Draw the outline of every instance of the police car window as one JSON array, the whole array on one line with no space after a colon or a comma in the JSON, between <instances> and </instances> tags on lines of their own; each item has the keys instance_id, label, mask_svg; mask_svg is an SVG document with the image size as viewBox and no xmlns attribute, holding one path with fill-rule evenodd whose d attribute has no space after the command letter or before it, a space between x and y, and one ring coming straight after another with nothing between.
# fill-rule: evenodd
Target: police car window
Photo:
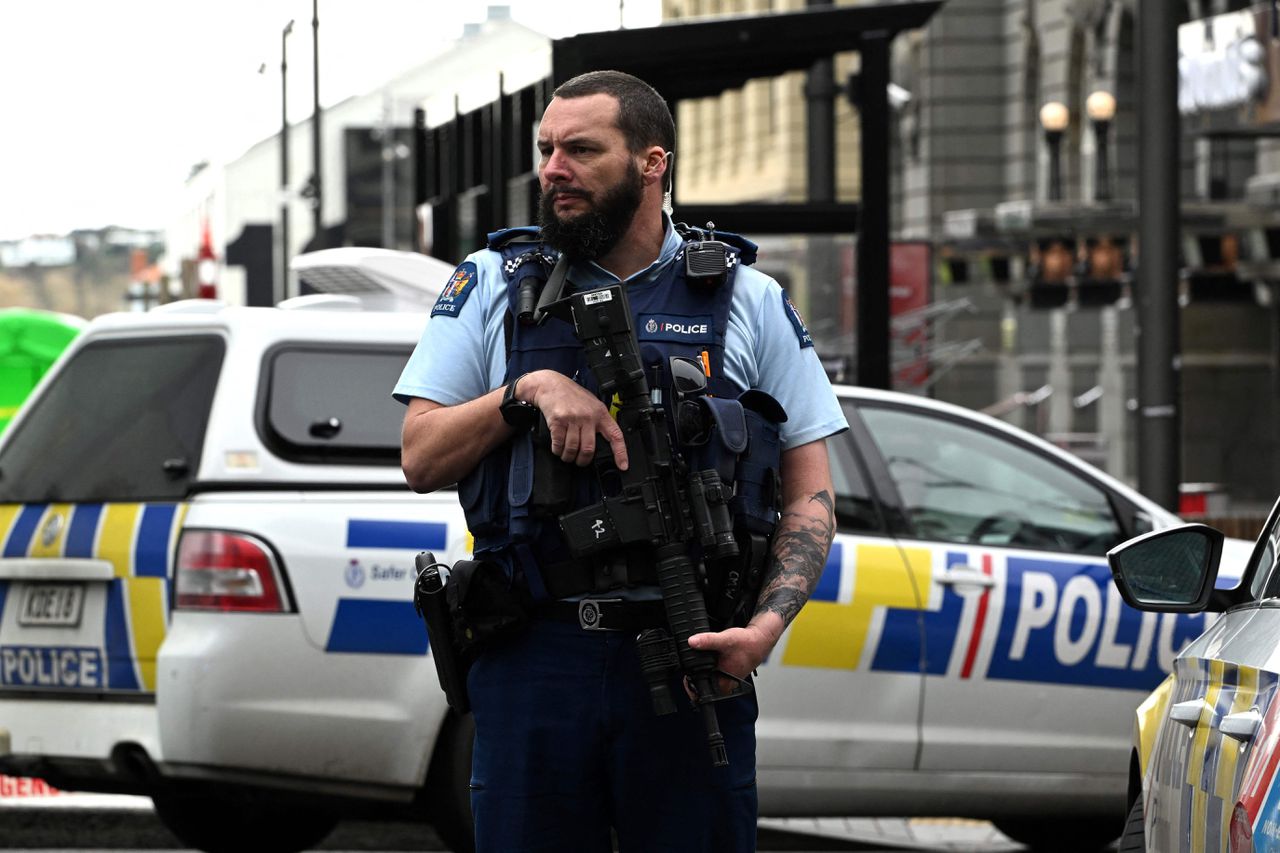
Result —
<instances>
[{"instance_id":1,"label":"police car window","mask_svg":"<svg viewBox=\"0 0 1280 853\"><path fill-rule=\"evenodd\" d=\"M838 526L841 531L865 533L884 532L883 522L866 488L866 480L858 461L854 456L853 442L846 433L828 440L832 479L836 494L834 507Z\"/></svg>"},{"instance_id":2,"label":"police car window","mask_svg":"<svg viewBox=\"0 0 1280 853\"><path fill-rule=\"evenodd\" d=\"M844 532L875 533L884 531L884 522L870 493L864 464L858 453L852 431L847 430L826 440L832 479L836 494L835 509L838 529ZM844 403L850 418L855 416L850 404Z\"/></svg>"},{"instance_id":3,"label":"police car window","mask_svg":"<svg viewBox=\"0 0 1280 853\"><path fill-rule=\"evenodd\" d=\"M403 348L380 350L291 346L267 354L268 378L262 424L264 441L283 457L302 462L329 463L399 464L401 426L404 409L390 394L411 352Z\"/></svg>"},{"instance_id":4,"label":"police car window","mask_svg":"<svg viewBox=\"0 0 1280 853\"><path fill-rule=\"evenodd\" d=\"M1277 569L1277 562L1280 558L1280 515L1273 511L1270 524L1259 537L1259 544L1255 549L1252 564L1247 571L1252 573L1251 592L1254 598L1273 598L1280 597L1280 573Z\"/></svg>"},{"instance_id":5,"label":"police car window","mask_svg":"<svg viewBox=\"0 0 1280 853\"><path fill-rule=\"evenodd\" d=\"M1250 592L1254 598L1268 597L1273 598L1280 594L1280 579L1274 571L1277 553L1275 539L1269 535L1256 563Z\"/></svg>"},{"instance_id":6,"label":"police car window","mask_svg":"<svg viewBox=\"0 0 1280 853\"><path fill-rule=\"evenodd\" d=\"M864 405L860 411L882 454L903 502L903 508L917 537L952 542L1065 551L1073 553L1101 555L1124 538L1120 524L1104 491L1035 451L1012 440L938 416Z\"/></svg>"},{"instance_id":7,"label":"police car window","mask_svg":"<svg viewBox=\"0 0 1280 853\"><path fill-rule=\"evenodd\" d=\"M182 498L197 471L209 413L225 347L221 338L207 335L137 341L102 341L90 344L74 355L21 421L0 455L0 502L165 500Z\"/></svg>"}]
</instances>

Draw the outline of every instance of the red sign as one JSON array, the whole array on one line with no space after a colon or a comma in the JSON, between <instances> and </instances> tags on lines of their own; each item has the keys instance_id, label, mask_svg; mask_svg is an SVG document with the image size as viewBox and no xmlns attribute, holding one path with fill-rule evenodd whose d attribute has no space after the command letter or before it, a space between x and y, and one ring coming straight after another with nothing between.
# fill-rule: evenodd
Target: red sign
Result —
<instances>
[{"instance_id":1,"label":"red sign","mask_svg":"<svg viewBox=\"0 0 1280 853\"><path fill-rule=\"evenodd\" d=\"M931 301L931 246L924 242L894 242L890 248L890 307L894 371L893 376L893 387L904 390L924 385L929 379L929 324L922 313Z\"/></svg>"},{"instance_id":2,"label":"red sign","mask_svg":"<svg viewBox=\"0 0 1280 853\"><path fill-rule=\"evenodd\" d=\"M908 390L924 385L929 377L929 323L923 311L932 301L932 245L923 241L899 241L890 244L890 301L892 362L895 366L892 377L893 388ZM851 246L842 253L842 276L854 286L845 288L841 314L842 327L846 334L853 335L856 325L854 290L859 285L857 281L855 252Z\"/></svg>"},{"instance_id":3,"label":"red sign","mask_svg":"<svg viewBox=\"0 0 1280 853\"><path fill-rule=\"evenodd\" d=\"M23 798L53 796L62 793L41 779L24 777L15 777L0 775L0 798Z\"/></svg>"}]
</instances>

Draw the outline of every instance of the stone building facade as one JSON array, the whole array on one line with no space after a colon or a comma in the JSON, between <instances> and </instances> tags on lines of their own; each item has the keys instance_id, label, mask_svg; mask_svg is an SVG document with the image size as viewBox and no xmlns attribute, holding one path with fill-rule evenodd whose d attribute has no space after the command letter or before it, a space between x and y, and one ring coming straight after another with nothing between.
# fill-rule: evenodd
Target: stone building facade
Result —
<instances>
[{"instance_id":1,"label":"stone building facade","mask_svg":"<svg viewBox=\"0 0 1280 853\"><path fill-rule=\"evenodd\" d=\"M1136 339L1133 295L1137 224L1138 106L1135 0L949 0L923 31L901 35L894 44L895 124L892 144L895 239L929 246L931 291L916 355L930 362L926 377L907 388L992 413L1050 438L1129 482L1136 480ZM1271 273L1236 269L1250 230L1226 212L1275 206L1280 178L1280 147L1264 133L1230 137L1202 136L1199 116L1184 119L1180 149L1184 224L1181 292L1182 482L1207 484L1217 510L1250 511L1269 506L1280 486L1277 330ZM681 156L677 168L677 200L796 200L806 196L805 74L756 81L718 98L678 105ZM808 280L814 265L797 260L811 245L779 247L821 348L849 351L848 279L832 291ZM663 0L664 19L801 10L806 0ZM836 99L838 199L858 199L856 115L844 97ZM1240 0L1171 0L1187 24L1250 8ZM1115 113L1101 138L1085 107L1091 92L1114 95ZM1040 110L1048 101L1065 104L1068 122L1054 146L1040 122ZM836 57L837 85L857 70L857 55ZM1056 146L1058 182L1051 181Z\"/></svg>"}]
</instances>

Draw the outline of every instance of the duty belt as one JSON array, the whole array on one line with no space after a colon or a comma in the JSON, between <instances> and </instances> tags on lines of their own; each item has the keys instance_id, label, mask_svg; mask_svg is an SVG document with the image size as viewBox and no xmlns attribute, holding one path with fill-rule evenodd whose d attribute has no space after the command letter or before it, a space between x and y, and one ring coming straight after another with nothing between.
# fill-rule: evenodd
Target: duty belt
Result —
<instances>
[{"instance_id":1,"label":"duty belt","mask_svg":"<svg viewBox=\"0 0 1280 853\"><path fill-rule=\"evenodd\" d=\"M540 573L551 598L562 599L589 594L598 594L624 586L657 585L658 581L654 561L650 551L636 549L606 557L591 559L573 559L545 564Z\"/></svg>"},{"instance_id":2,"label":"duty belt","mask_svg":"<svg viewBox=\"0 0 1280 853\"><path fill-rule=\"evenodd\" d=\"M534 618L578 624L583 630L636 632L665 625L666 614L662 600L635 601L615 598L587 598L579 601L548 601L535 604L533 610Z\"/></svg>"}]
</instances>

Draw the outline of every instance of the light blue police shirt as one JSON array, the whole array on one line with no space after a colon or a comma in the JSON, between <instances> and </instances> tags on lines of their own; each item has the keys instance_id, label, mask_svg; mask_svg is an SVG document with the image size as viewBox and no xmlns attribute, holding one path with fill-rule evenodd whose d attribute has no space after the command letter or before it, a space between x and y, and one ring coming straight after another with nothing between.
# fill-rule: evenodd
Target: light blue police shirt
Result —
<instances>
[{"instance_id":1,"label":"light blue police shirt","mask_svg":"<svg viewBox=\"0 0 1280 853\"><path fill-rule=\"evenodd\" d=\"M749 266L737 266L725 345L725 370L728 378L742 388L763 390L780 402L789 417L780 429L783 449L793 448L847 429L847 423L813 346L801 346L802 324L793 316L778 282ZM392 395L403 404L415 396L447 405L466 403L502 385L506 364L504 321L508 300L500 253L486 249L467 256L477 273L462 301L454 301L452 314L438 313L430 320ZM651 282L673 263L684 242L666 218L664 240L658 260L626 281L629 286ZM579 291L619 284L620 280L594 262L573 265L569 277Z\"/></svg>"}]
</instances>

